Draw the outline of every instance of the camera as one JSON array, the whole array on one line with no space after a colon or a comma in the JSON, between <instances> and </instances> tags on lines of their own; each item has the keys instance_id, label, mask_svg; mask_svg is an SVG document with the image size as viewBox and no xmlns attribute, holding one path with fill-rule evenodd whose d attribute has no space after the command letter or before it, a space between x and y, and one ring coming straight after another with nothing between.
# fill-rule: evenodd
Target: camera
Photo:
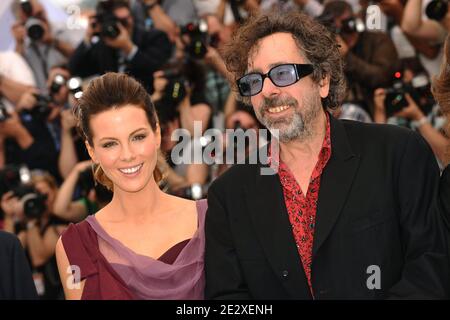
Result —
<instances>
[{"instance_id":1,"label":"camera","mask_svg":"<svg viewBox=\"0 0 450 320\"><path fill-rule=\"evenodd\" d=\"M185 98L186 94L186 86L189 86L189 82L180 71L171 69L164 71L164 76L168 81L168 82L165 88L165 92L164 96L174 104L177 105Z\"/></svg>"},{"instance_id":2,"label":"camera","mask_svg":"<svg viewBox=\"0 0 450 320\"><path fill-rule=\"evenodd\" d=\"M409 94L414 101L425 115L430 112L435 104L435 101L432 95L430 82L428 77L424 74L419 74L413 77L410 83L405 83L400 80L401 76L401 72L396 72L395 76L396 80L394 82L392 87L385 90L386 94L385 102L386 114L389 117L400 111L409 105L408 101L406 99L406 94Z\"/></svg>"},{"instance_id":3,"label":"camera","mask_svg":"<svg viewBox=\"0 0 450 320\"><path fill-rule=\"evenodd\" d=\"M14 191L18 186L28 184L31 180L31 174L29 169L25 166L6 165L0 172L0 198L4 194L10 191Z\"/></svg>"},{"instance_id":4,"label":"camera","mask_svg":"<svg viewBox=\"0 0 450 320\"><path fill-rule=\"evenodd\" d=\"M218 39L217 34L212 40L208 33L208 26L205 20L202 19L197 22L188 23L188 24L180 28L181 35L188 35L190 40L186 43L186 48L185 50L188 56L193 59L203 59L207 52L208 45L212 44L216 45Z\"/></svg>"},{"instance_id":5,"label":"camera","mask_svg":"<svg viewBox=\"0 0 450 320\"><path fill-rule=\"evenodd\" d=\"M13 190L14 196L19 197L25 216L29 219L39 219L42 215L47 209L46 201L48 196L42 194L36 190L33 186L25 185L20 185Z\"/></svg>"},{"instance_id":6,"label":"camera","mask_svg":"<svg viewBox=\"0 0 450 320\"><path fill-rule=\"evenodd\" d=\"M429 2L427 6L426 7L425 12L428 18L430 19L439 21L443 19L446 15L448 10L448 2L444 0L432 0L434 1Z\"/></svg>"},{"instance_id":7,"label":"camera","mask_svg":"<svg viewBox=\"0 0 450 320\"><path fill-rule=\"evenodd\" d=\"M96 35L101 37L105 37L113 39L117 38L120 34L120 30L118 24L121 23L125 27L129 26L126 19L119 19L113 14L114 2L111 0L103 0L98 3L97 10L95 17L95 21L91 27L95 28L99 25L100 31Z\"/></svg>"},{"instance_id":8,"label":"camera","mask_svg":"<svg viewBox=\"0 0 450 320\"><path fill-rule=\"evenodd\" d=\"M155 101L155 108L157 111L161 123L166 123L178 118L179 114L177 108L180 102L186 97L187 93L186 89L190 84L186 77L184 75L181 70L177 69L166 69L164 73L163 77L167 79L168 81L164 89L163 95L159 100Z\"/></svg>"},{"instance_id":9,"label":"camera","mask_svg":"<svg viewBox=\"0 0 450 320\"><path fill-rule=\"evenodd\" d=\"M22 113L27 114L28 114L34 118L40 120L44 120L48 117L51 112L52 108L48 105L52 102L52 100L51 96L49 96L41 94L34 94L35 97L37 101L35 105L31 110L23 110Z\"/></svg>"},{"instance_id":10,"label":"camera","mask_svg":"<svg viewBox=\"0 0 450 320\"><path fill-rule=\"evenodd\" d=\"M389 117L400 111L409 105L408 101L407 101L405 96L407 92L405 87L402 82L397 82L390 88L385 89L386 96L385 100L385 104L386 116Z\"/></svg>"},{"instance_id":11,"label":"camera","mask_svg":"<svg viewBox=\"0 0 450 320\"><path fill-rule=\"evenodd\" d=\"M10 116L5 105L4 104L1 97L0 98L0 123L6 121Z\"/></svg>"},{"instance_id":12,"label":"camera","mask_svg":"<svg viewBox=\"0 0 450 320\"><path fill-rule=\"evenodd\" d=\"M44 24L41 20L37 18L32 16L33 9L32 6L31 2L28 0L21 0L20 5L22 10L27 16L28 17L25 23L25 28L27 32L27 36L33 41L39 41L43 38L45 30L44 28Z\"/></svg>"},{"instance_id":13,"label":"camera","mask_svg":"<svg viewBox=\"0 0 450 320\"><path fill-rule=\"evenodd\" d=\"M73 77L66 81L65 77L61 74L57 74L53 80L50 86L50 95L54 95L54 94L58 93L62 86L66 85L71 93L77 98L81 97L82 87L82 79L78 77Z\"/></svg>"},{"instance_id":14,"label":"camera","mask_svg":"<svg viewBox=\"0 0 450 320\"><path fill-rule=\"evenodd\" d=\"M346 19L341 22L341 28L337 27L334 21L335 17L331 14L326 15L318 16L317 21L323 25L331 32L337 34L350 34L355 32L360 33L364 32L366 29L365 23L360 18L352 17Z\"/></svg>"},{"instance_id":15,"label":"camera","mask_svg":"<svg viewBox=\"0 0 450 320\"><path fill-rule=\"evenodd\" d=\"M90 168L88 168L80 173L79 176L77 184L79 186L81 195L84 197L87 197L90 191L90 190L94 189L95 185L95 183L92 171Z\"/></svg>"},{"instance_id":16,"label":"camera","mask_svg":"<svg viewBox=\"0 0 450 320\"><path fill-rule=\"evenodd\" d=\"M94 177L91 168L87 168L79 174L79 177L77 183L78 188L79 186L81 196L87 198L90 192L93 188L95 190L96 198L99 203L109 203L112 199L113 193L101 184L95 183Z\"/></svg>"},{"instance_id":17,"label":"camera","mask_svg":"<svg viewBox=\"0 0 450 320\"><path fill-rule=\"evenodd\" d=\"M47 209L46 202L47 196L41 194L30 184L31 180L31 173L27 166L6 165L0 172L0 197L6 193L11 191L15 197L19 198L24 212L25 216L31 219L36 218L40 218Z\"/></svg>"}]
</instances>

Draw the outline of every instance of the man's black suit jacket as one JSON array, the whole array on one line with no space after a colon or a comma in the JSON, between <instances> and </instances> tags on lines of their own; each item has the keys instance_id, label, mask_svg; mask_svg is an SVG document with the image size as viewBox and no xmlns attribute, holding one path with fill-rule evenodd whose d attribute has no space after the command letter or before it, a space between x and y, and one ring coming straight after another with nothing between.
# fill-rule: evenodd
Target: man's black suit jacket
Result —
<instances>
[{"instance_id":1,"label":"man's black suit jacket","mask_svg":"<svg viewBox=\"0 0 450 320\"><path fill-rule=\"evenodd\" d=\"M0 231L0 300L33 299L38 299L30 268L26 258L24 250L16 236L12 234L2 231Z\"/></svg>"},{"instance_id":2,"label":"man's black suit jacket","mask_svg":"<svg viewBox=\"0 0 450 320\"><path fill-rule=\"evenodd\" d=\"M135 28L132 37L133 43L139 48L133 59L127 62L127 66L125 72L142 82L149 92L153 90L153 73L161 68L169 59L171 55L173 47L165 33L155 29L147 31L139 28ZM119 67L119 50L109 47L102 40L88 47L83 40L79 45L70 59L69 66L72 75L83 77L88 77L97 74L102 74L108 72L117 72Z\"/></svg>"},{"instance_id":3,"label":"man's black suit jacket","mask_svg":"<svg viewBox=\"0 0 450 320\"><path fill-rule=\"evenodd\" d=\"M420 135L412 131L398 127L337 120L330 116L332 153L321 177L313 246L312 281L314 299L445 298L449 296L449 260L442 219L435 211L429 209L436 194L439 181L439 171L431 149ZM260 175L261 165L234 165L211 185L208 194L208 210L206 218L206 250L205 254L206 298L225 299L312 299L293 235L278 175Z\"/></svg>"}]
</instances>

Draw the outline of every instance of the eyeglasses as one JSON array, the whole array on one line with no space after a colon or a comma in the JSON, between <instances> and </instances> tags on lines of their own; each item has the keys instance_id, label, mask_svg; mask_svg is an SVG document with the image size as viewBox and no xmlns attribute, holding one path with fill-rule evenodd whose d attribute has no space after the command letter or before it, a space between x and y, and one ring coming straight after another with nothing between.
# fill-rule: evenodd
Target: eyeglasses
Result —
<instances>
[{"instance_id":1,"label":"eyeglasses","mask_svg":"<svg viewBox=\"0 0 450 320\"><path fill-rule=\"evenodd\" d=\"M265 74L255 72L247 74L237 80L239 91L242 96L254 96L262 91L264 81L267 76L275 86L280 87L285 87L294 84L302 78L312 73L314 67L310 64L282 64L272 68Z\"/></svg>"}]
</instances>

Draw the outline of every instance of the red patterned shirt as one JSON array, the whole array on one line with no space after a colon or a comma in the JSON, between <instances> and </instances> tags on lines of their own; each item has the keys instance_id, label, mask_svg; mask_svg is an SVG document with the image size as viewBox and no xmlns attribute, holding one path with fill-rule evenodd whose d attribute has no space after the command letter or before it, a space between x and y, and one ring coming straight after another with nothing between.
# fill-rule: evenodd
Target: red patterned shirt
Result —
<instances>
[{"instance_id":1,"label":"red patterned shirt","mask_svg":"<svg viewBox=\"0 0 450 320\"><path fill-rule=\"evenodd\" d=\"M328 161L331 155L331 145L329 117L327 113L327 118L326 133L321 150L318 157L318 160L310 178L309 186L305 197L293 174L290 171L286 164L280 160L279 168L278 172L283 189L284 198L290 221L300 257L305 271L311 292L312 292L311 277L312 250L314 235L315 220L320 184L320 179L322 172Z\"/></svg>"}]
</instances>

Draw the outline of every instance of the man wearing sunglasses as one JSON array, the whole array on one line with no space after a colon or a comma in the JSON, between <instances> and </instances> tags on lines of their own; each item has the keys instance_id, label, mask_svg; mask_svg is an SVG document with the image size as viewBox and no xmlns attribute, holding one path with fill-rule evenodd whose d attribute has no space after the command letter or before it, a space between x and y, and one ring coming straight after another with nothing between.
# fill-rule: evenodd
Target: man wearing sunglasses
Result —
<instances>
[{"instance_id":1,"label":"man wearing sunglasses","mask_svg":"<svg viewBox=\"0 0 450 320\"><path fill-rule=\"evenodd\" d=\"M279 164L275 175L263 175L266 164L235 165L215 181L208 191L208 211L206 221L206 250L205 255L206 297L210 299L373 299L396 298L444 298L448 296L449 286L448 270L449 261L441 218L428 211L437 187L439 172L431 149L417 133L400 128L336 120L330 112L338 108L344 92L343 65L335 38L327 29L302 13L291 13L284 15L273 14L253 17L237 31L225 54L226 67L235 74L237 89L245 102L251 103L260 122L277 136L280 148L279 160L272 151L269 162Z\"/></svg>"}]
</instances>

